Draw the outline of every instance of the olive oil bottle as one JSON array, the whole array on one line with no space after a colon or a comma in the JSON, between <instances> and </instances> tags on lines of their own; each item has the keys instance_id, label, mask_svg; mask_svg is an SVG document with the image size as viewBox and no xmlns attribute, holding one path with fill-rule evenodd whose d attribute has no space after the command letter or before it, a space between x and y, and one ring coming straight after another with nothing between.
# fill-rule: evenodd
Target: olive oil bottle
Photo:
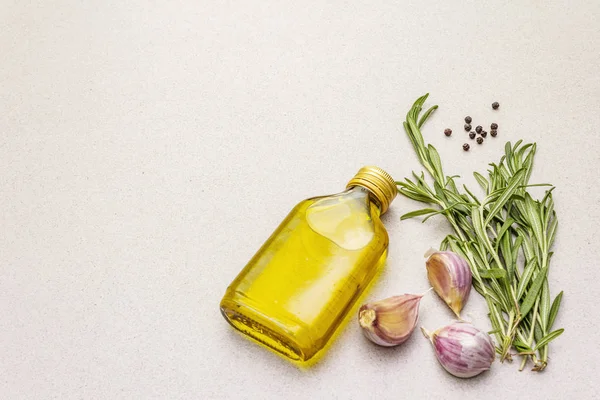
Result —
<instances>
[{"instance_id":1,"label":"olive oil bottle","mask_svg":"<svg viewBox=\"0 0 600 400\"><path fill-rule=\"evenodd\" d=\"M233 327L277 352L295 361L305 362L322 350L385 260L388 246L388 234L379 217L388 209L397 192L395 181L384 170L371 166L362 168L349 182L345 191L338 194L312 198L302 201L292 210L229 286L220 304L221 313Z\"/></svg>"}]
</instances>

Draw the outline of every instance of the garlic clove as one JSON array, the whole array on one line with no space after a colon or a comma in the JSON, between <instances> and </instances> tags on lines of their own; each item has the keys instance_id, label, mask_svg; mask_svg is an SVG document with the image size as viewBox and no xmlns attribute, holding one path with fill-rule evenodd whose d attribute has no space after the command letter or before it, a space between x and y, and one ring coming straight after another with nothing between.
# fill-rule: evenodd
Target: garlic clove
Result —
<instances>
[{"instance_id":1,"label":"garlic clove","mask_svg":"<svg viewBox=\"0 0 600 400\"><path fill-rule=\"evenodd\" d=\"M366 304L361 307L358 315L359 323L365 336L376 344L389 347L398 345L406 341L413 332L418 320L418 312L420 301L423 295L403 294L405 295L395 296L382 300Z\"/></svg>"},{"instance_id":2,"label":"garlic clove","mask_svg":"<svg viewBox=\"0 0 600 400\"><path fill-rule=\"evenodd\" d=\"M435 291L446 303L459 318L461 311L469 297L472 281L472 275L466 260L457 254L449 251L433 252L426 261L427 274L430 282Z\"/></svg>"},{"instance_id":3,"label":"garlic clove","mask_svg":"<svg viewBox=\"0 0 600 400\"><path fill-rule=\"evenodd\" d=\"M430 340L433 345L437 359L447 372L457 377L464 378L469 378L477 375L489 369L495 358L495 348L491 338L487 333L480 330L471 324L463 321L456 321L451 324L441 328L430 334L424 329L422 329L424 333Z\"/></svg>"}]
</instances>

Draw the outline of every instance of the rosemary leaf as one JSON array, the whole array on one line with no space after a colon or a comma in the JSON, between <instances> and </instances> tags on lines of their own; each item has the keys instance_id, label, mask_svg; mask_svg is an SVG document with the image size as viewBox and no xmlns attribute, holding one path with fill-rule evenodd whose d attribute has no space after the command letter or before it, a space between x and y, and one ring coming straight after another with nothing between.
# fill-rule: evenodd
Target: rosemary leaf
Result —
<instances>
[{"instance_id":1,"label":"rosemary leaf","mask_svg":"<svg viewBox=\"0 0 600 400\"><path fill-rule=\"evenodd\" d=\"M429 160L436 175L436 182L441 184L441 186L445 187L445 181L441 162L438 151L432 145L428 145L427 152L429 156Z\"/></svg>"},{"instance_id":2,"label":"rosemary leaf","mask_svg":"<svg viewBox=\"0 0 600 400\"><path fill-rule=\"evenodd\" d=\"M501 250L500 254L502 255L504 261L504 265L506 269L506 273L507 283L512 283L514 272L514 267L512 264L513 257L512 252L513 246L511 242L511 237L508 233L507 235L503 235L500 241L501 245ZM497 247L495 252L499 253Z\"/></svg>"},{"instance_id":3,"label":"rosemary leaf","mask_svg":"<svg viewBox=\"0 0 600 400\"><path fill-rule=\"evenodd\" d=\"M510 261L507 267L508 274L509 278L509 282L514 282L517 278L517 259L519 254L519 250L521 247L523 241L523 237L517 236L513 244L513 248L511 252L513 257Z\"/></svg>"},{"instance_id":4,"label":"rosemary leaf","mask_svg":"<svg viewBox=\"0 0 600 400\"><path fill-rule=\"evenodd\" d=\"M472 173L480 185L486 192L486 194L489 193L489 184L487 180L487 179L477 172Z\"/></svg>"},{"instance_id":5,"label":"rosemary leaf","mask_svg":"<svg viewBox=\"0 0 600 400\"><path fill-rule=\"evenodd\" d=\"M520 300L529 284L534 272L536 269L536 265L537 261L533 258L525 265L524 272L519 282L516 295L517 300Z\"/></svg>"},{"instance_id":6,"label":"rosemary leaf","mask_svg":"<svg viewBox=\"0 0 600 400\"><path fill-rule=\"evenodd\" d=\"M534 347L533 351L535 351L544 346L559 336L565 331L561 328L552 332L545 336L537 342L535 347Z\"/></svg>"},{"instance_id":7,"label":"rosemary leaf","mask_svg":"<svg viewBox=\"0 0 600 400\"><path fill-rule=\"evenodd\" d=\"M499 268L492 268L490 269L483 269L479 270L479 273L482 278L506 278L507 273L505 269Z\"/></svg>"},{"instance_id":8,"label":"rosemary leaf","mask_svg":"<svg viewBox=\"0 0 600 400\"><path fill-rule=\"evenodd\" d=\"M558 225L558 221L555 215L554 213L552 221L550 223L548 230L547 238L549 246L554 242L556 231Z\"/></svg>"},{"instance_id":9,"label":"rosemary leaf","mask_svg":"<svg viewBox=\"0 0 600 400\"><path fill-rule=\"evenodd\" d=\"M515 222L512 218L507 218L501 228L498 232L497 236L497 240L500 241L505 235Z\"/></svg>"},{"instance_id":10,"label":"rosemary leaf","mask_svg":"<svg viewBox=\"0 0 600 400\"><path fill-rule=\"evenodd\" d=\"M525 175L525 170L521 169L513 176L511 178L507 186L503 191L501 196L495 201L493 206L490 210L485 221L485 225L489 224L494 216L503 208L506 203L514 194L518 190L518 186L521 184L524 173Z\"/></svg>"},{"instance_id":11,"label":"rosemary leaf","mask_svg":"<svg viewBox=\"0 0 600 400\"><path fill-rule=\"evenodd\" d=\"M461 176L455 175L453 176L447 176L446 179L446 186L454 193L458 193L458 190L454 181L455 178L459 178Z\"/></svg>"},{"instance_id":12,"label":"rosemary leaf","mask_svg":"<svg viewBox=\"0 0 600 400\"><path fill-rule=\"evenodd\" d=\"M427 196L411 190L410 189L400 188L399 193L416 201L418 201L426 203L432 203L434 202L431 198Z\"/></svg>"},{"instance_id":13,"label":"rosemary leaf","mask_svg":"<svg viewBox=\"0 0 600 400\"><path fill-rule=\"evenodd\" d=\"M414 217L433 213L438 213L438 210L429 208L424 208L426 209L422 209L411 212L405 214L400 217L401 220L409 219Z\"/></svg>"},{"instance_id":14,"label":"rosemary leaf","mask_svg":"<svg viewBox=\"0 0 600 400\"><path fill-rule=\"evenodd\" d=\"M424 218L422 222L424 223L425 222L430 218L439 214L443 214L454 208L456 208L464 204L465 203L461 203L457 202L442 210L437 211L428 215Z\"/></svg>"},{"instance_id":15,"label":"rosemary leaf","mask_svg":"<svg viewBox=\"0 0 600 400\"><path fill-rule=\"evenodd\" d=\"M526 216L532 229L534 235L541 247L543 247L544 240L543 237L543 232L542 223L539 210L539 205L533 200L529 194L526 194L525 200L525 206Z\"/></svg>"},{"instance_id":16,"label":"rosemary leaf","mask_svg":"<svg viewBox=\"0 0 600 400\"><path fill-rule=\"evenodd\" d=\"M434 106L433 106L425 112L419 121L417 126L418 126L419 129L429 117L433 111L434 111L439 107L436 105Z\"/></svg>"},{"instance_id":17,"label":"rosemary leaf","mask_svg":"<svg viewBox=\"0 0 600 400\"><path fill-rule=\"evenodd\" d=\"M548 332L548 325L550 309L551 306L550 301L550 297L548 280L546 278L543 282L541 291L540 300L540 322L541 328L543 332Z\"/></svg>"},{"instance_id":18,"label":"rosemary leaf","mask_svg":"<svg viewBox=\"0 0 600 400\"><path fill-rule=\"evenodd\" d=\"M526 316L532 308L537 299L543 283L546 278L548 267L544 267L543 269L539 271L533 282L530 287L525 298L520 306L520 311L522 316Z\"/></svg>"},{"instance_id":19,"label":"rosemary leaf","mask_svg":"<svg viewBox=\"0 0 600 400\"><path fill-rule=\"evenodd\" d=\"M479 205L481 204L479 200L477 198L467 187L463 185L463 187L472 201L476 204Z\"/></svg>"},{"instance_id":20,"label":"rosemary leaf","mask_svg":"<svg viewBox=\"0 0 600 400\"><path fill-rule=\"evenodd\" d=\"M563 294L562 290L556 297L552 303L550 310L548 321L548 329L552 329L555 319L559 310Z\"/></svg>"}]
</instances>

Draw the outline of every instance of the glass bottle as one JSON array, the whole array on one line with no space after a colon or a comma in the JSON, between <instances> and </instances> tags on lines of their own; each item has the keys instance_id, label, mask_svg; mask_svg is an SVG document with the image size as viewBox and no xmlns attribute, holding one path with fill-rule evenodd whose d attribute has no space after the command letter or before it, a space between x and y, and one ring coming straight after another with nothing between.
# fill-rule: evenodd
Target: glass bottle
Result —
<instances>
[{"instance_id":1,"label":"glass bottle","mask_svg":"<svg viewBox=\"0 0 600 400\"><path fill-rule=\"evenodd\" d=\"M370 166L362 168L349 182L345 191L334 195L310 198L299 203L288 215L228 287L220 305L223 316L233 327L275 351L295 361L306 362L323 348L386 259L389 239L380 217L388 208L397 193L395 182L390 175L380 168Z\"/></svg>"}]
</instances>

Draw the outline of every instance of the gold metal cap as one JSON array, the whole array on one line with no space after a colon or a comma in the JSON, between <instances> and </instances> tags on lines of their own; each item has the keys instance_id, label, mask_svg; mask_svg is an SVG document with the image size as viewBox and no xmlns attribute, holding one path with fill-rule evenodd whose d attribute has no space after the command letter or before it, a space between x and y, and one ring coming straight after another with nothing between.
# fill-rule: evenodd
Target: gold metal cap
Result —
<instances>
[{"instance_id":1,"label":"gold metal cap","mask_svg":"<svg viewBox=\"0 0 600 400\"><path fill-rule=\"evenodd\" d=\"M397 188L394 180L387 172L380 168L373 166L366 166L361 168L353 178L348 182L347 187L360 186L370 191L374 196L380 205L382 214L386 212L397 193Z\"/></svg>"}]
</instances>

